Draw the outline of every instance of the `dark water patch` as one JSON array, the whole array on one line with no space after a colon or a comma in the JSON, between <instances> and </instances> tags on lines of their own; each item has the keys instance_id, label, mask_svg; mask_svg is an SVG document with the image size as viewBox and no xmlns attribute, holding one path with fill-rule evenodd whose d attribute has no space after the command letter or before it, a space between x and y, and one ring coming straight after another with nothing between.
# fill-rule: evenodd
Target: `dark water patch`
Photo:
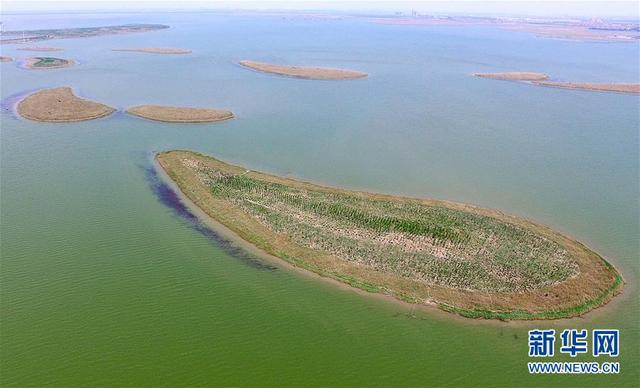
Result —
<instances>
[{"instance_id":1,"label":"dark water patch","mask_svg":"<svg viewBox=\"0 0 640 388\"><path fill-rule=\"evenodd\" d=\"M39 88L35 89L31 89L10 95L2 100L0 103L0 107L2 111L2 113L15 119L20 120L21 118L17 112L17 104L27 96L34 93L39 90L42 90Z\"/></svg>"},{"instance_id":2,"label":"dark water patch","mask_svg":"<svg viewBox=\"0 0 640 388\"><path fill-rule=\"evenodd\" d=\"M262 270L273 271L277 270L278 268L265 262L259 258L250 254L243 249L234 244L230 240L223 237L202 222L183 202L177 193L159 177L157 172L153 166L144 166L145 176L153 192L158 200L167 207L173 210L174 214L180 218L188 225L210 240L216 246L232 257L239 259L244 263L254 268Z\"/></svg>"}]
</instances>

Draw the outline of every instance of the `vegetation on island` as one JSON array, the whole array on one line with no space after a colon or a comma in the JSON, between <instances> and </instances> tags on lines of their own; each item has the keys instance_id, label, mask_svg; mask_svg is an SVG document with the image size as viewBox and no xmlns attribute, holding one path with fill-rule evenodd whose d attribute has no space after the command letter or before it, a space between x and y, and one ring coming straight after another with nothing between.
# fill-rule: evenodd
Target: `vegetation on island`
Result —
<instances>
[{"instance_id":1,"label":"vegetation on island","mask_svg":"<svg viewBox=\"0 0 640 388\"><path fill-rule=\"evenodd\" d=\"M381 292L412 303L433 304L464 316L505 319L552 319L579 315L606 302L621 289L622 278L610 264L580 243L548 228L501 212L438 200L417 199L335 189L246 170L190 151L172 151L158 154L157 160L186 196L213 218L228 227L242 238L271 254L298 266L371 292Z\"/></svg>"},{"instance_id":2,"label":"vegetation on island","mask_svg":"<svg viewBox=\"0 0 640 388\"><path fill-rule=\"evenodd\" d=\"M32 58L28 58L26 63L26 67L30 69L51 69L62 68L70 66L74 63L72 60L50 57L34 57Z\"/></svg>"}]
</instances>

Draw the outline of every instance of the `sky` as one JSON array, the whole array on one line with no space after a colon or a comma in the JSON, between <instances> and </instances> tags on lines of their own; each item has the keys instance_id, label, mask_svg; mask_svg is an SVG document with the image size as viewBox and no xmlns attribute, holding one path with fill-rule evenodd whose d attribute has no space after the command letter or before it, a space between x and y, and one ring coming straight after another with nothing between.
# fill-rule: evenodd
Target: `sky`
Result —
<instances>
[{"instance_id":1,"label":"sky","mask_svg":"<svg viewBox=\"0 0 640 388\"><path fill-rule=\"evenodd\" d=\"M26 0L2 0L0 12L5 13L27 11L78 11L101 10L107 11L181 9L187 10L202 9L211 9L228 10L232 9L279 10L330 10L348 12L377 12L386 13L418 11L422 13L441 14L491 15L496 16L585 17L640 19L640 1L554 1L550 0L534 1L515 0L507 1L486 1L478 0L456 1L373 1L362 0L342 1L337 0L257 1L227 0L192 1L158 0L151 1L119 0L85 1L43 0L38 1Z\"/></svg>"}]
</instances>

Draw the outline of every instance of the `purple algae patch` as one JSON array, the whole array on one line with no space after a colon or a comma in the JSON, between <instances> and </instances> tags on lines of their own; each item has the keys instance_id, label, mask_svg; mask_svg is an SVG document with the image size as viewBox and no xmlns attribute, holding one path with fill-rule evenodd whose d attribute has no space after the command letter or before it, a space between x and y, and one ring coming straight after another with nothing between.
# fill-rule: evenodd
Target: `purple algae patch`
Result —
<instances>
[{"instance_id":1,"label":"purple algae patch","mask_svg":"<svg viewBox=\"0 0 640 388\"><path fill-rule=\"evenodd\" d=\"M181 219L188 225L210 240L215 245L231 256L239 259L244 263L254 268L262 270L274 271L279 269L250 254L227 239L223 237L207 226L186 206L175 191L168 185L160 179L154 167L145 167L145 173L146 177L153 192L159 202L171 209L175 215Z\"/></svg>"}]
</instances>

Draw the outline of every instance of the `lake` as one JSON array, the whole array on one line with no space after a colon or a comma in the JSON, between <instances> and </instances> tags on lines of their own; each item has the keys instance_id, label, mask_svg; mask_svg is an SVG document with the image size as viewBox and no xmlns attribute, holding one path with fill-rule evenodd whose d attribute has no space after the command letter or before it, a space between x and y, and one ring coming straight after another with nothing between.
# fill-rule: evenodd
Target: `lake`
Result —
<instances>
[{"instance_id":1,"label":"lake","mask_svg":"<svg viewBox=\"0 0 640 388\"><path fill-rule=\"evenodd\" d=\"M541 384L629 386L640 379L640 300L637 286L640 273L639 96L534 87L519 83L476 78L470 73L521 70L545 72L562 81L639 82L640 44L575 42L549 39L487 27L430 27L380 25L347 16L341 20L304 20L291 16L244 13L105 13L97 14L2 15L6 30L160 22L173 28L154 32L41 42L45 46L65 48L50 55L77 60L76 66L57 70L24 70L15 63L1 63L0 210L1 253L0 344L1 385L217 385L463 385L536 386ZM417 309L358 293L252 256L195 223L159 181L151 166L154 151L187 148L256 170L353 189L454 200L502 210L547 224L584 242L620 269L627 282L625 291L609 305L574 320L547 322L490 322L465 319L431 309ZM67 124L34 123L17 117L11 107L21 95L45 87L72 86L79 95L122 109L144 103L232 109L236 119L208 124L171 124L146 121L120 112L101 120ZM621 329L620 376L529 376L527 331L533 328ZM370 73L366 79L339 82L292 79L249 71L236 64L241 59L348 68ZM193 49L193 54L172 56L110 51L130 47L175 47ZM19 58L43 54L16 50L19 45L2 45L2 54Z\"/></svg>"}]
</instances>

